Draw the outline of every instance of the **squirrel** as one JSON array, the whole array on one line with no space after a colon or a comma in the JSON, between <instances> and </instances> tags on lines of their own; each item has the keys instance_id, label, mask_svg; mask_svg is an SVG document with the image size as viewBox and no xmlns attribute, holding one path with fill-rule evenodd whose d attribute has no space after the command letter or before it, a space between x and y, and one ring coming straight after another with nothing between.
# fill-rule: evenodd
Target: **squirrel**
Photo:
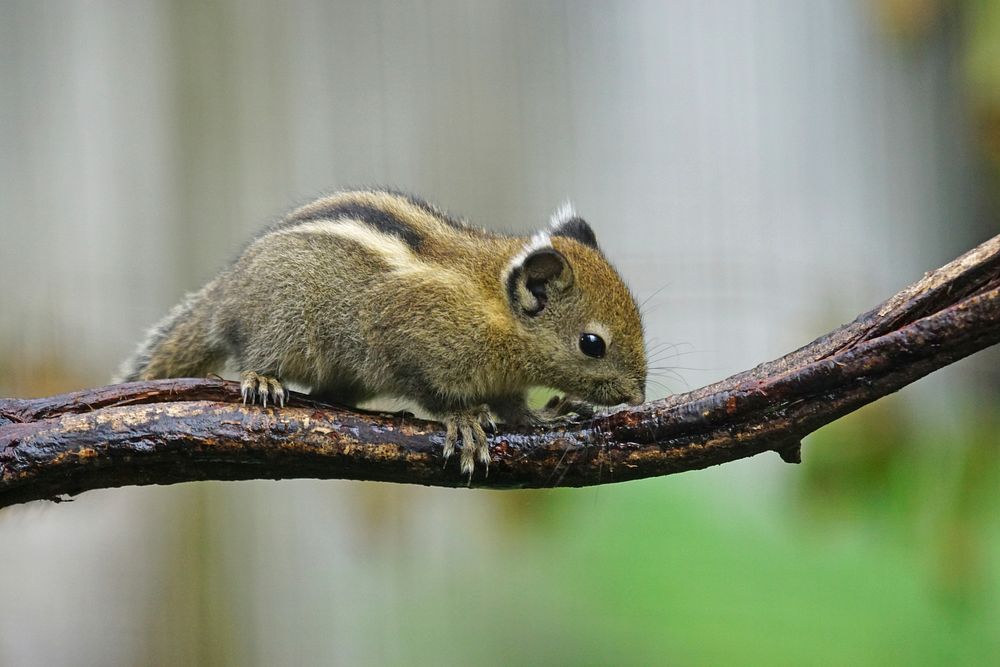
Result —
<instances>
[{"instance_id":1,"label":"squirrel","mask_svg":"<svg viewBox=\"0 0 1000 667\"><path fill-rule=\"evenodd\" d=\"M633 295L600 250L593 229L567 204L553 215L548 228L529 237L500 234L476 228L417 197L390 190L341 191L296 209L252 239L239 257L199 291L190 294L153 328L121 370L117 381L204 376L233 361L239 368L243 401L285 405L287 382L308 386L318 399L351 406L380 395L411 399L446 424L443 454L446 462L462 438L461 471L471 477L477 460L488 467L490 457L485 427L495 427L493 416L508 424L538 424L545 420L526 406L526 389L539 385L559 390L576 400L604 406L644 402L647 363L640 312Z\"/></svg>"}]
</instances>

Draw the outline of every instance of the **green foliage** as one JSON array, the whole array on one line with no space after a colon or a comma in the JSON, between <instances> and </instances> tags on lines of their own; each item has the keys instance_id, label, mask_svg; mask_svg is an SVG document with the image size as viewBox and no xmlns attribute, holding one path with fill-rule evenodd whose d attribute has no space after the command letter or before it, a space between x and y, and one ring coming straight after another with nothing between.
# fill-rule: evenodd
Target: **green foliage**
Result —
<instances>
[{"instance_id":1,"label":"green foliage","mask_svg":"<svg viewBox=\"0 0 1000 667\"><path fill-rule=\"evenodd\" d=\"M1000 654L1000 571L997 479L1000 472L996 424L981 418L969 432L947 436L890 426L904 421L885 404L844 420L805 443L803 467L787 466L771 455L700 473L587 490L509 494L508 527L478 567L458 572L459 581L411 591L415 608L404 612L403 653L428 660L461 663L474 654L477 662L497 664L853 664L991 664ZM784 482L790 493L776 496L763 492ZM448 610L445 624L435 610Z\"/></svg>"}]
</instances>

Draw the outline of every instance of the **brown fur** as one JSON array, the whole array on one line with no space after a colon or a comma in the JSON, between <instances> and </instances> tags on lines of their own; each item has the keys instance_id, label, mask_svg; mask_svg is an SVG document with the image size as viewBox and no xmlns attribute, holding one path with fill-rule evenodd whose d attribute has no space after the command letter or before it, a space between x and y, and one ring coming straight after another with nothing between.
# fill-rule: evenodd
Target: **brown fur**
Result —
<instances>
[{"instance_id":1,"label":"brown fur","mask_svg":"<svg viewBox=\"0 0 1000 667\"><path fill-rule=\"evenodd\" d=\"M447 455L460 435L466 444L461 467L471 475L474 454L484 463L490 459L481 425L492 413L509 422L535 419L523 401L529 386L549 386L582 400L605 405L643 400L647 365L640 316L633 297L597 247L588 226L577 218L565 230L585 229L591 236L561 236L559 228L531 239L491 233L471 227L408 195L375 190L337 193L298 209L254 240L236 262L174 310L151 334L122 372L123 380L206 375L230 358L243 373L245 397L284 401L283 380L309 386L313 393L349 406L380 394L410 398L448 423ZM605 358L595 359L581 353L577 339L595 323L609 340Z\"/></svg>"}]
</instances>

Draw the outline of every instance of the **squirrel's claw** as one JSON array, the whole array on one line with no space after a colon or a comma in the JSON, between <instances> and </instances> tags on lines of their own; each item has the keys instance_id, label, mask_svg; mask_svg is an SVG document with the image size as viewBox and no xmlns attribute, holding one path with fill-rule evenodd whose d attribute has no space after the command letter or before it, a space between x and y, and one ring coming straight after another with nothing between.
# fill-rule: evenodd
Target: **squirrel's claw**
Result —
<instances>
[{"instance_id":1,"label":"squirrel's claw","mask_svg":"<svg viewBox=\"0 0 1000 667\"><path fill-rule=\"evenodd\" d=\"M453 453L460 436L462 443L462 447L460 468L462 473L468 475L470 482L475 468L475 464L477 460L486 466L487 475L490 459L489 447L484 425L494 430L496 426L486 406L481 406L470 411L453 413L446 416L444 420L446 431L443 454L445 459L445 465Z\"/></svg>"},{"instance_id":2,"label":"squirrel's claw","mask_svg":"<svg viewBox=\"0 0 1000 667\"><path fill-rule=\"evenodd\" d=\"M248 403L253 404L259 400L263 407L267 407L269 397L275 405L276 404L283 408L287 397L287 391L278 379L258 374L253 371L244 371L241 375L241 394L244 404Z\"/></svg>"}]
</instances>

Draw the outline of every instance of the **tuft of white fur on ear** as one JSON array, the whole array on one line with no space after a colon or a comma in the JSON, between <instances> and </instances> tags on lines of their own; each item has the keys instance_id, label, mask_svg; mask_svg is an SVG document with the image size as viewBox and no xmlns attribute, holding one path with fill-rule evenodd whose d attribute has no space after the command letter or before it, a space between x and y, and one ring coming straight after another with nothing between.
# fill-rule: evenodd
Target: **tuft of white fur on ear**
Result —
<instances>
[{"instance_id":1,"label":"tuft of white fur on ear","mask_svg":"<svg viewBox=\"0 0 1000 667\"><path fill-rule=\"evenodd\" d=\"M554 229L558 227L565 222L577 216L576 210L571 201L568 199L562 203L550 217L550 227Z\"/></svg>"},{"instance_id":2,"label":"tuft of white fur on ear","mask_svg":"<svg viewBox=\"0 0 1000 667\"><path fill-rule=\"evenodd\" d=\"M548 231L539 231L534 234L525 245L511 260L504 269L501 275L502 281L506 282L506 280L513 270L522 265L527 258L534 252L542 248L552 247L551 241L551 237Z\"/></svg>"}]
</instances>

